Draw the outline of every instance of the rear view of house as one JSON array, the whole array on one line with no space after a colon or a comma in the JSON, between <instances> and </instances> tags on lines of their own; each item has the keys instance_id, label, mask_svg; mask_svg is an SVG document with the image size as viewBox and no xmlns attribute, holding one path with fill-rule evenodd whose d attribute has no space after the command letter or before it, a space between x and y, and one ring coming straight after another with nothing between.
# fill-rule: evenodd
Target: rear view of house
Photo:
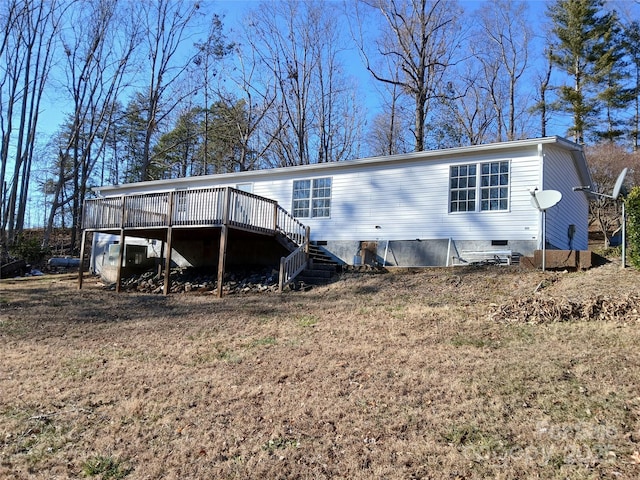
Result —
<instances>
[{"instance_id":1,"label":"rear view of house","mask_svg":"<svg viewBox=\"0 0 640 480\"><path fill-rule=\"evenodd\" d=\"M233 249L236 262L260 263L261 258L269 262L287 250L286 242L268 248L262 241L259 248L251 247L256 238L249 225L265 221L264 232L285 232L278 224L278 211L287 212L290 225L296 224L298 234L308 227L311 242L341 264L366 263L391 266L443 266L464 263L483 255L505 261L517 255L529 256L543 245L542 214L532 204L532 190L558 190L563 200L546 212L546 248L584 251L588 242L588 199L585 193L572 191L574 186L592 184L581 146L558 137L534 139L338 162L100 187L96 191L95 206L121 199L109 224L94 217L88 223L86 208L84 229L93 231L92 270L101 273L119 251L122 234L126 233L126 248L148 261L166 257L166 234L163 230L170 224L182 233L174 236L171 248L173 263L186 266L212 266L219 262L216 254L220 246L216 230L222 223L223 201L218 189L232 189L236 196L227 207L233 211L238 225L245 225L244 234L230 240L226 248ZM147 211L148 223L126 227L121 221L133 207ZM164 206L170 192L174 192L170 212ZM189 221L197 211L199 221ZM258 212L262 207L273 213Z\"/></svg>"}]
</instances>

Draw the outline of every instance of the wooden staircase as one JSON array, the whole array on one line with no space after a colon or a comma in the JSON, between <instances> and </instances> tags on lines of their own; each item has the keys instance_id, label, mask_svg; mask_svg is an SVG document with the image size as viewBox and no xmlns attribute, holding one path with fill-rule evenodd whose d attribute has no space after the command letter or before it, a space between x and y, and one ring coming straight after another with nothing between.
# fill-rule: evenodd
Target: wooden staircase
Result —
<instances>
[{"instance_id":1,"label":"wooden staircase","mask_svg":"<svg viewBox=\"0 0 640 480\"><path fill-rule=\"evenodd\" d=\"M301 273L296 280L306 285L325 285L331 283L339 270L339 265L327 254L316 245L309 245L309 261L307 267Z\"/></svg>"},{"instance_id":2,"label":"wooden staircase","mask_svg":"<svg viewBox=\"0 0 640 480\"><path fill-rule=\"evenodd\" d=\"M308 261L302 270L296 275L290 279L291 283L295 282L299 285L326 285L332 281L340 269L340 265L317 245L309 244L308 249ZM292 253L300 246L283 235L276 235L277 241Z\"/></svg>"}]
</instances>

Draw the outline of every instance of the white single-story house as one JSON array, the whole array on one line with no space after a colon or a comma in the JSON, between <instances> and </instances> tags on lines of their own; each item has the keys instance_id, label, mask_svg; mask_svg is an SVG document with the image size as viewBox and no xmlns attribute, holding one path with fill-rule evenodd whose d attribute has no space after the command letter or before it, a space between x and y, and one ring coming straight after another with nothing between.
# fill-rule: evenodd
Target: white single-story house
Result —
<instances>
[{"instance_id":1,"label":"white single-story house","mask_svg":"<svg viewBox=\"0 0 640 480\"><path fill-rule=\"evenodd\" d=\"M202 211L219 206L220 201L210 190L228 187L273 201L301 224L310 228L310 241L343 264L372 263L389 266L445 266L469 262L465 256L489 255L507 259L517 255L530 256L543 246L543 215L532 203L532 190L558 190L562 195L560 202L546 211L546 249L586 250L588 246L588 193L573 191L573 187L592 184L582 146L559 137L540 138L318 164L145 182L95 188L96 201L104 203L119 198L148 196L154 198L172 192L179 196L169 202L166 198L160 203L136 203L138 210L158 210L166 203L175 216L172 225L184 228L197 227L197 223L176 220L195 205ZM108 258L118 252L119 228L126 229L117 222L85 221L89 210L85 208L84 228L94 232L91 269L99 274ZM182 235L182 244L173 246L173 263L197 266L207 251L218 249L218 244L207 246L207 238L200 236ZM149 235L150 229L132 228L126 231L126 244L138 244L137 255L162 258L164 236ZM221 223L212 219L207 225L215 226ZM128 210L119 202L117 209ZM163 227L162 221L152 225Z\"/></svg>"}]
</instances>

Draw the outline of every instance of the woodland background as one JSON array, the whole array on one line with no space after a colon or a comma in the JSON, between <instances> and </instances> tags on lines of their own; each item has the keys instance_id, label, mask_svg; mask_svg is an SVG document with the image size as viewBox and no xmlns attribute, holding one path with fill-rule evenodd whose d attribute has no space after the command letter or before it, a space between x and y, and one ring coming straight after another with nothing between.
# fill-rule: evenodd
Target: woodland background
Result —
<instances>
[{"instance_id":1,"label":"woodland background","mask_svg":"<svg viewBox=\"0 0 640 480\"><path fill-rule=\"evenodd\" d=\"M6 0L0 3L0 160L0 249L5 256L22 241L26 228L44 228L41 247L46 249L56 228L69 229L72 251L78 247L83 203L94 186L323 162L560 134L586 146L596 191L609 193L621 168L630 167L626 187L636 185L640 122L640 27L638 2L590 0L458 2L451 0L361 0L350 2L319 0L288 0L245 3L241 16L228 25L223 13L228 2L172 0ZM602 198L592 204L591 221L604 235L605 243L618 226L619 205Z\"/></svg>"}]
</instances>

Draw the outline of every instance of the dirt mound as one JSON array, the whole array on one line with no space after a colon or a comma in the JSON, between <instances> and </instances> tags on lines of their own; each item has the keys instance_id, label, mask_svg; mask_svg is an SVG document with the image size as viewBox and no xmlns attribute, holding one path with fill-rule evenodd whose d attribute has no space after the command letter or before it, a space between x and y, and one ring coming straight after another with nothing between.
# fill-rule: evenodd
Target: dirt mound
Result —
<instances>
[{"instance_id":1,"label":"dirt mound","mask_svg":"<svg viewBox=\"0 0 640 480\"><path fill-rule=\"evenodd\" d=\"M536 296L531 296L516 298L503 305L496 306L490 317L497 321L508 323L521 323L542 324L558 322L579 321L608 321L628 323L640 321L640 295L623 295L617 296L602 295L581 300L572 300L565 298L555 298Z\"/></svg>"}]
</instances>

